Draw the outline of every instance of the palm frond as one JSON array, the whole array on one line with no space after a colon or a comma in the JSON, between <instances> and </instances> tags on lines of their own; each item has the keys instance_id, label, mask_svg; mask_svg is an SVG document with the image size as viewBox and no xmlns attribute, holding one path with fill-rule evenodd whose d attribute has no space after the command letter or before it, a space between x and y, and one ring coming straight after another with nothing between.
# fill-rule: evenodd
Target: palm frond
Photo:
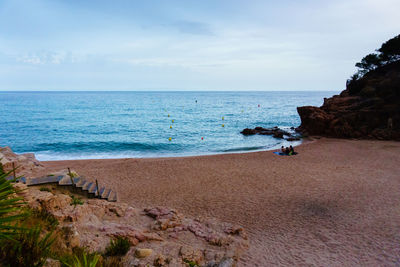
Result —
<instances>
[{"instance_id":1,"label":"palm frond","mask_svg":"<svg viewBox=\"0 0 400 267\"><path fill-rule=\"evenodd\" d=\"M22 229L20 227L16 226L16 222L23 218L25 214L21 212L21 207L24 203L22 198L15 196L16 191L10 181L6 180L6 177L8 177L12 171L6 173L0 174L0 239L9 239Z\"/></svg>"}]
</instances>

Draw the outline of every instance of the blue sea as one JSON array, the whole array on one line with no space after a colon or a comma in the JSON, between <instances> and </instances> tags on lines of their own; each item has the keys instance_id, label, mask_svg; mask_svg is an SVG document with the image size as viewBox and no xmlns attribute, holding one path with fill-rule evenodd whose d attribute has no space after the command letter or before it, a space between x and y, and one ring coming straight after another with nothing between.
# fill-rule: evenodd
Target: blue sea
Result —
<instances>
[{"instance_id":1,"label":"blue sea","mask_svg":"<svg viewBox=\"0 0 400 267\"><path fill-rule=\"evenodd\" d=\"M239 132L245 128L277 126L286 129L299 126L300 120L296 110L297 106L311 105L320 106L324 97L329 97L338 92L123 92L88 92L0 92L0 146L9 146L17 153L34 152L39 160L88 159L98 158L155 157L183 156L243 152L274 149L290 143L270 136L244 136ZM290 144L299 145L299 141Z\"/></svg>"}]
</instances>

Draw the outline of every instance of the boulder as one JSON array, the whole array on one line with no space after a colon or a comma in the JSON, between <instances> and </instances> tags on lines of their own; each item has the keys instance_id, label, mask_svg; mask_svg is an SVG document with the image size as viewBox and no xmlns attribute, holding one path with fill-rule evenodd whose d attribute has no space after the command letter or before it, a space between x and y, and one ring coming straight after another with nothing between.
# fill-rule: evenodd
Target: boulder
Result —
<instances>
[{"instance_id":1,"label":"boulder","mask_svg":"<svg viewBox=\"0 0 400 267\"><path fill-rule=\"evenodd\" d=\"M4 171L11 171L13 167L13 163L16 168L17 168L16 172L17 176L24 176L29 177L33 172L43 170L44 168L42 164L35 157L33 153L16 154L10 149L12 148L5 146L7 147L0 147L0 163L2 164Z\"/></svg>"},{"instance_id":2,"label":"boulder","mask_svg":"<svg viewBox=\"0 0 400 267\"><path fill-rule=\"evenodd\" d=\"M154 250L150 249L139 248L135 250L135 256L139 258L144 258L150 256Z\"/></svg>"}]
</instances>

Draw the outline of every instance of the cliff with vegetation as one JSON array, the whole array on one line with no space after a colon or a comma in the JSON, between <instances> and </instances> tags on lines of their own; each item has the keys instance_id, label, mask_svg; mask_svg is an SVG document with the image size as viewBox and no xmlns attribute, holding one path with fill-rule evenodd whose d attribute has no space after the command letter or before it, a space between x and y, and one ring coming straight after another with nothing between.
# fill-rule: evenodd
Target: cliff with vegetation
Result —
<instances>
[{"instance_id":1,"label":"cliff with vegetation","mask_svg":"<svg viewBox=\"0 0 400 267\"><path fill-rule=\"evenodd\" d=\"M298 130L306 135L316 135L341 138L362 138L388 140L400 140L400 35L383 44L381 48L374 54L370 54L363 58L362 61L355 65L360 69L347 83L345 90L338 95L325 99L322 107L305 106L297 108L299 114L301 119L301 124Z\"/></svg>"}]
</instances>

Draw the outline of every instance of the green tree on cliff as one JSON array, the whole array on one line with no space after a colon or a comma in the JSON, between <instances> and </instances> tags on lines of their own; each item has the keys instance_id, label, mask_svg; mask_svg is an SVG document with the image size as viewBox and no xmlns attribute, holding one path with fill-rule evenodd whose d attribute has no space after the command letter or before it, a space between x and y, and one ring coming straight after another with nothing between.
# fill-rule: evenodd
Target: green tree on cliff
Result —
<instances>
[{"instance_id":1,"label":"green tree on cliff","mask_svg":"<svg viewBox=\"0 0 400 267\"><path fill-rule=\"evenodd\" d=\"M395 37L382 44L381 48L377 50L377 51L381 53L381 57L383 61L390 62L400 60L400 35L399 35Z\"/></svg>"},{"instance_id":2,"label":"green tree on cliff","mask_svg":"<svg viewBox=\"0 0 400 267\"><path fill-rule=\"evenodd\" d=\"M361 70L358 71L362 74L364 74L374 69L383 65L383 62L381 57L380 56L380 55L372 53L373 54L369 54L362 59L361 62L356 63L355 66Z\"/></svg>"},{"instance_id":3,"label":"green tree on cliff","mask_svg":"<svg viewBox=\"0 0 400 267\"><path fill-rule=\"evenodd\" d=\"M393 38L389 40L382 44L380 48L375 51L378 53L372 53L367 55L359 62L354 65L359 69L351 78L348 82L350 83L363 77L366 73L384 65L400 60L400 35L398 35Z\"/></svg>"}]
</instances>

